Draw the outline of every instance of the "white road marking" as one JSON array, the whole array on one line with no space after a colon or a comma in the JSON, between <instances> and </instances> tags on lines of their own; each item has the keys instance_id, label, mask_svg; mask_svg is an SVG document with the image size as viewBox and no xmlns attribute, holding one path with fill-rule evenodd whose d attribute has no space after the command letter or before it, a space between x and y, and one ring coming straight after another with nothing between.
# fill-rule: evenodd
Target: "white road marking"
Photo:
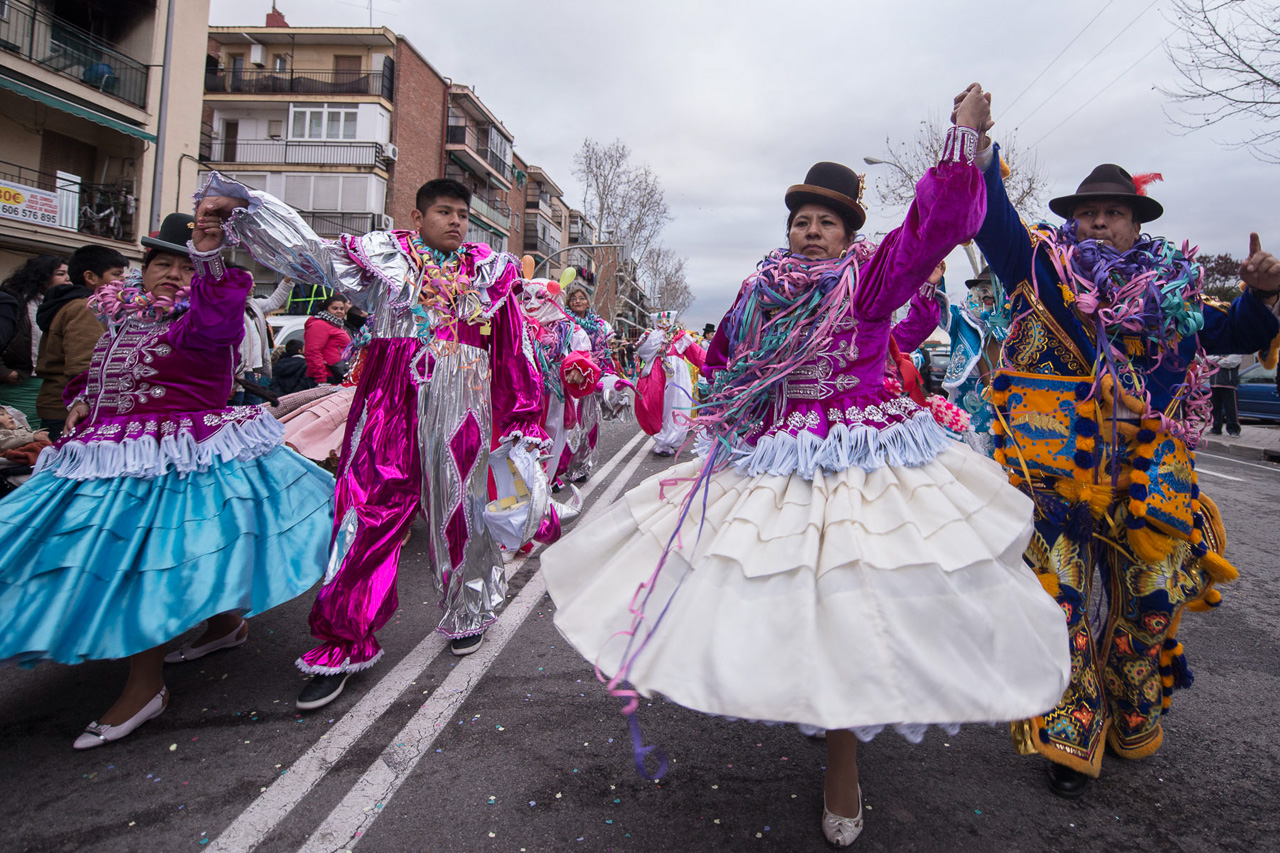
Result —
<instances>
[{"instance_id":1,"label":"white road marking","mask_svg":"<svg viewBox=\"0 0 1280 853\"><path fill-rule=\"evenodd\" d=\"M1228 480L1239 482L1244 482L1243 478L1228 475L1205 468L1201 466L1197 466L1195 470L1197 474L1207 474L1211 476L1222 478Z\"/></svg>"},{"instance_id":2,"label":"white road marking","mask_svg":"<svg viewBox=\"0 0 1280 853\"><path fill-rule=\"evenodd\" d=\"M1229 462L1240 465L1256 468L1274 473L1280 471L1280 467L1273 464L1269 465L1246 461L1236 457L1214 454L1198 450L1196 453L1196 459L1205 458L1205 457Z\"/></svg>"},{"instance_id":3,"label":"white road marking","mask_svg":"<svg viewBox=\"0 0 1280 853\"><path fill-rule=\"evenodd\" d=\"M539 571L529 581L499 620L487 631L484 643L479 651L462 659L382 753L353 786L344 798L300 849L301 853L350 849L359 841L430 748L529 614L540 601L546 590L545 580Z\"/></svg>"},{"instance_id":4,"label":"white road marking","mask_svg":"<svg viewBox=\"0 0 1280 853\"><path fill-rule=\"evenodd\" d=\"M255 849L289 814L447 645L447 639L433 631L380 680L335 724L223 830L209 847L210 851L245 851ZM646 435L639 431L595 474L595 478L582 489L584 501ZM504 568L508 579L521 568L527 557L520 556Z\"/></svg>"},{"instance_id":5,"label":"white road marking","mask_svg":"<svg viewBox=\"0 0 1280 853\"><path fill-rule=\"evenodd\" d=\"M457 712L541 599L546 590L545 578L538 570L490 630L480 651L463 659L353 786L344 798L300 849L299 853L349 850L357 844L430 749L436 739ZM610 483L602 496L583 517L584 522L604 510L625 486L644 458L649 441ZM638 437L622 449L625 453L637 443Z\"/></svg>"}]
</instances>

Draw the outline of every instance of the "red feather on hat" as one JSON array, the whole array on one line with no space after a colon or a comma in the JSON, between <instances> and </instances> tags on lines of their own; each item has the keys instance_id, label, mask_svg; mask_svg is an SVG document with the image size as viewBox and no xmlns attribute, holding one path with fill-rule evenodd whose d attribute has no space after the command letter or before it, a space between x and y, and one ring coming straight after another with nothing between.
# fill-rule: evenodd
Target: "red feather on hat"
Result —
<instances>
[{"instance_id":1,"label":"red feather on hat","mask_svg":"<svg viewBox=\"0 0 1280 853\"><path fill-rule=\"evenodd\" d=\"M1156 181L1163 181L1163 174L1153 172L1140 174L1133 176L1135 188L1137 194L1143 196L1147 195L1146 189L1148 185Z\"/></svg>"}]
</instances>

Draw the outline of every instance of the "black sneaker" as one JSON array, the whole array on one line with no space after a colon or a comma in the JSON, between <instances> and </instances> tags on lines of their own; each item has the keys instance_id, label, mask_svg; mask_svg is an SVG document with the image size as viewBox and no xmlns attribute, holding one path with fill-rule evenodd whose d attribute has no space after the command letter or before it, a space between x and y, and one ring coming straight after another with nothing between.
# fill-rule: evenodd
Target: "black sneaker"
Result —
<instances>
[{"instance_id":1,"label":"black sneaker","mask_svg":"<svg viewBox=\"0 0 1280 853\"><path fill-rule=\"evenodd\" d=\"M295 707L300 710L312 710L325 706L338 697L342 691L346 680L350 677L351 672L330 675L319 674L312 677L300 693L295 703Z\"/></svg>"},{"instance_id":2,"label":"black sneaker","mask_svg":"<svg viewBox=\"0 0 1280 853\"><path fill-rule=\"evenodd\" d=\"M1209 430L1209 434L1212 435L1218 436L1222 435L1222 430L1220 427L1216 427Z\"/></svg>"},{"instance_id":3,"label":"black sneaker","mask_svg":"<svg viewBox=\"0 0 1280 853\"><path fill-rule=\"evenodd\" d=\"M466 656L478 651L483 641L484 634L480 633L472 635L451 640L451 651L454 656Z\"/></svg>"}]
</instances>

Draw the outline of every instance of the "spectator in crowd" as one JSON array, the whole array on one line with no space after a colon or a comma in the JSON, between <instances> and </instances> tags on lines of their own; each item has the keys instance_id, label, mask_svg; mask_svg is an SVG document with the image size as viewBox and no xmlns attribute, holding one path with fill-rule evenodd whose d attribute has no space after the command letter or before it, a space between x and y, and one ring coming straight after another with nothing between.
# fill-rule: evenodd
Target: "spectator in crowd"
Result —
<instances>
[{"instance_id":1,"label":"spectator in crowd","mask_svg":"<svg viewBox=\"0 0 1280 853\"><path fill-rule=\"evenodd\" d=\"M1224 421L1228 435L1239 436L1241 431L1238 417L1237 400L1237 388L1239 377L1239 369L1243 359L1240 355L1209 355L1207 359L1219 369L1210 378L1212 413L1213 420L1210 435L1222 435Z\"/></svg>"},{"instance_id":2,"label":"spectator in crowd","mask_svg":"<svg viewBox=\"0 0 1280 853\"><path fill-rule=\"evenodd\" d=\"M21 412L16 407L0 406L0 452L6 452L35 442L47 440L47 434L44 430L33 431L25 424L20 422Z\"/></svg>"},{"instance_id":3,"label":"spectator in crowd","mask_svg":"<svg viewBox=\"0 0 1280 853\"><path fill-rule=\"evenodd\" d=\"M59 438L67 413L61 394L69 380L88 369L95 344L106 329L87 306L88 298L105 284L122 278L129 263L126 257L112 248L87 244L76 250L68 261L68 282L50 288L36 314L36 325L43 332L35 371L43 380L36 402L36 412L52 438Z\"/></svg>"},{"instance_id":4,"label":"spectator in crowd","mask_svg":"<svg viewBox=\"0 0 1280 853\"><path fill-rule=\"evenodd\" d=\"M251 297L247 300L245 315L245 334L240 344L240 360L238 376L258 385L270 386L273 374L271 333L265 317L282 309L288 301L294 283L290 278L283 278L271 294L265 297ZM263 398L238 387L232 401L234 405L257 405L264 402Z\"/></svg>"},{"instance_id":5,"label":"spectator in crowd","mask_svg":"<svg viewBox=\"0 0 1280 853\"><path fill-rule=\"evenodd\" d=\"M278 397L307 389L310 385L307 375L307 364L303 354L304 342L294 339L286 344L284 354L275 362L270 388Z\"/></svg>"},{"instance_id":6,"label":"spectator in crowd","mask_svg":"<svg viewBox=\"0 0 1280 853\"><path fill-rule=\"evenodd\" d=\"M37 422L36 400L42 380L34 372L42 332L35 322L37 310L50 288L67 283L67 264L61 257L43 255L28 260L0 284L0 406L9 405L19 409L31 423Z\"/></svg>"},{"instance_id":7,"label":"spectator in crowd","mask_svg":"<svg viewBox=\"0 0 1280 853\"><path fill-rule=\"evenodd\" d=\"M339 384L344 376L347 369L341 363L341 354L352 338L344 326L349 303L343 296L332 295L323 302L321 309L306 322L304 334L304 352L307 365L307 376L316 384Z\"/></svg>"},{"instance_id":8,"label":"spectator in crowd","mask_svg":"<svg viewBox=\"0 0 1280 853\"><path fill-rule=\"evenodd\" d=\"M354 305L349 305L347 313L344 322L344 326L353 339L357 337L359 332L364 326L368 319L368 313Z\"/></svg>"}]
</instances>

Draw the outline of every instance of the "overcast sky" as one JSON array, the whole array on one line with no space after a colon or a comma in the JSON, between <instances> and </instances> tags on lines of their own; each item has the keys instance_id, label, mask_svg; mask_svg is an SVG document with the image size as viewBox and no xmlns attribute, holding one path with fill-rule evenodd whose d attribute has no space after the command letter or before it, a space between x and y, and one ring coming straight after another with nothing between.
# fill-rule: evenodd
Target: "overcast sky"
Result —
<instances>
[{"instance_id":1,"label":"overcast sky","mask_svg":"<svg viewBox=\"0 0 1280 853\"><path fill-rule=\"evenodd\" d=\"M840 161L873 179L884 166L865 166L862 157L884 155L886 137L909 138L921 120L948 113L953 95L975 80L993 93L996 141L1016 128L1019 145L1034 148L1054 195L1069 194L1098 163L1116 162L1133 173L1159 171L1165 180L1149 189L1167 213L1148 230L1216 252L1246 253L1249 230L1261 231L1264 248L1280 247L1280 170L1228 144L1241 136L1241 127L1221 126L1187 135L1166 116L1167 99L1156 87L1173 84L1176 74L1161 44L1174 33L1166 0L1079 0L1067 3L959 4L936 0L767 2L760 0L647 0L641 4L591 0L374 0L373 22L407 37L447 78L470 86L515 136L515 148L526 161L544 168L579 208L582 190L572 176L572 156L586 136L605 142L620 138L660 176L673 216L662 241L687 258L689 281L698 301L682 318L689 328L719 321L744 278L766 251L782 243L785 219L782 194L818 160ZM291 26L368 26L368 5L359 0L276 0ZM262 25L270 0L211 0L211 25ZM867 235L898 225L904 211L883 209L869 186ZM967 267L958 251L950 261L949 289L961 291Z\"/></svg>"}]
</instances>

